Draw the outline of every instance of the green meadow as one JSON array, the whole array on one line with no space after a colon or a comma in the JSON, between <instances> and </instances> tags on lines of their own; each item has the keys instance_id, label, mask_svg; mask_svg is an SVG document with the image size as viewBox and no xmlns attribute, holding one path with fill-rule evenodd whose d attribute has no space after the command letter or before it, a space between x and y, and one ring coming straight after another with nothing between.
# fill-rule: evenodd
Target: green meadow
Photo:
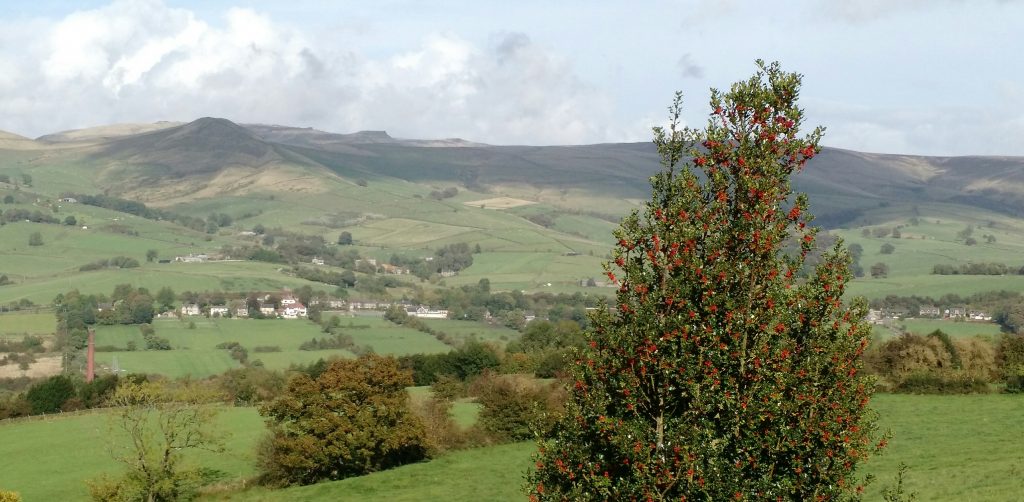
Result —
<instances>
[{"instance_id":1,"label":"green meadow","mask_svg":"<svg viewBox=\"0 0 1024 502\"><path fill-rule=\"evenodd\" d=\"M0 313L0 336L5 335L23 334L44 335L53 334L56 329L56 316L51 312L36 312L18 311L14 312Z\"/></svg>"},{"instance_id":2,"label":"green meadow","mask_svg":"<svg viewBox=\"0 0 1024 502\"><path fill-rule=\"evenodd\" d=\"M995 337L1001 333L1000 327L996 324L987 322L964 322L930 319L903 319L898 322L903 326L906 331L922 335L926 335L935 331L940 330L953 337L970 337L974 336Z\"/></svg>"},{"instance_id":3,"label":"green meadow","mask_svg":"<svg viewBox=\"0 0 1024 502\"><path fill-rule=\"evenodd\" d=\"M119 370L129 373L152 373L175 377L190 376L200 378L221 373L228 369L240 367L239 363L231 358L227 350L215 348L220 343L237 342L247 349L250 361L260 359L269 369L283 369L292 364L303 364L330 357L353 357L351 353L343 350L301 351L298 346L303 342L324 336L318 326L306 320L209 319L201 317L181 319L158 319L152 323L157 336L168 339L173 350L149 350L97 352L97 361L100 367L110 371L116 357ZM97 326L96 346L112 346L124 349L131 340L140 350L146 346L138 326ZM280 346L281 352L254 352L256 346ZM196 324L194 329L188 328L190 322Z\"/></svg>"},{"instance_id":4,"label":"green meadow","mask_svg":"<svg viewBox=\"0 0 1024 502\"><path fill-rule=\"evenodd\" d=\"M442 319L421 319L425 324L433 329L447 333L455 339L462 341L472 339L484 342L490 342L504 344L519 337L519 332L503 326L493 325L473 321Z\"/></svg>"},{"instance_id":5,"label":"green meadow","mask_svg":"<svg viewBox=\"0 0 1024 502\"><path fill-rule=\"evenodd\" d=\"M917 493L917 500L1019 501L1024 490L1024 438L1017 422L1024 411L1024 401L1014 395L917 396L884 394L875 396L871 404L880 415L880 425L895 434L882 455L871 458L860 471L878 478L868 487L866 500L882 500L881 489L892 484L900 461L911 466L904 480L907 489ZM367 501L498 500L522 500L522 475L529 467L534 446L531 442L454 452L438 459L352 479L281 490L253 489L234 493L207 495L203 500L304 501L363 500ZM118 468L106 452L108 422L102 411L67 416L0 422L0 444L5 449L0 458L0 486L21 492L27 502L55 500L87 500L83 481L104 472L116 472ZM225 408L219 419L220 428L230 432L224 455L202 453L195 457L205 465L222 472L224 482L254 475L254 447L264 431L262 422L253 408ZM472 411L464 404L457 404L455 413L472 417ZM425 391L410 389L414 400Z\"/></svg>"},{"instance_id":6,"label":"green meadow","mask_svg":"<svg viewBox=\"0 0 1024 502\"><path fill-rule=\"evenodd\" d=\"M115 475L123 469L109 454L109 445L124 440L123 434L111 429L112 424L103 410L65 415L0 422L0 443L3 453L0 457L0 487L20 493L26 502L71 501L85 501L89 499L85 481L104 473ZM215 470L225 479L235 479L255 475L255 446L264 430L263 422L253 408L226 408L217 416L216 429L225 439L225 452L221 454L205 452L189 452L188 459Z\"/></svg>"},{"instance_id":7,"label":"green meadow","mask_svg":"<svg viewBox=\"0 0 1024 502\"><path fill-rule=\"evenodd\" d=\"M427 354L448 352L453 348L437 340L431 335L406 327L397 325L380 317L356 317L352 322L351 327L342 322L341 329L343 333L352 337L356 345L372 347L377 354L399 356L420 353Z\"/></svg>"}]
</instances>

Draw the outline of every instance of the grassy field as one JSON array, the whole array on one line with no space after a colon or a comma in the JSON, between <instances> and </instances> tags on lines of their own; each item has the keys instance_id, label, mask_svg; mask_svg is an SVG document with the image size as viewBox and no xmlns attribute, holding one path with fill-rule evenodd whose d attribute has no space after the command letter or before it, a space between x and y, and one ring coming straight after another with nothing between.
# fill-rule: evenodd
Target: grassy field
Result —
<instances>
[{"instance_id":1,"label":"grassy field","mask_svg":"<svg viewBox=\"0 0 1024 502\"><path fill-rule=\"evenodd\" d=\"M929 319L903 319L898 322L905 327L906 331L922 335L926 335L936 330L940 330L953 337L968 337L980 335L990 337L998 335L1001 331L999 325L993 323L983 322L959 322Z\"/></svg>"},{"instance_id":2,"label":"grassy field","mask_svg":"<svg viewBox=\"0 0 1024 502\"><path fill-rule=\"evenodd\" d=\"M871 403L879 414L882 427L892 430L895 436L882 456L876 457L863 466L863 473L876 475L877 481L869 487L866 500L881 500L881 489L892 482L898 464L905 461L911 468L904 480L908 489L918 494L918 500L948 500L997 501L1020 500L1024 490L1024 436L1019 433L1018 421L1024 410L1024 399L1009 395L925 396L877 395ZM304 501L362 500L414 501L443 500L521 500L522 475L529 466L533 443L522 443L453 453L439 459L358 478L284 490L255 489L231 495L209 496L207 500ZM27 502L53 500L86 500L83 480L118 468L105 451L107 422L101 412L47 419L0 423L0 442L5 452L0 457L0 486L22 492ZM260 418L252 408L227 408L220 416L221 428L232 432L226 454L216 456L203 454L198 457L205 465L223 471L226 480L253 474L253 450L263 430ZM426 389L411 389L412 399L423 398Z\"/></svg>"},{"instance_id":3,"label":"grassy field","mask_svg":"<svg viewBox=\"0 0 1024 502\"><path fill-rule=\"evenodd\" d=\"M56 316L51 312L30 312L20 311L0 314L0 335L9 334L52 334L56 328Z\"/></svg>"},{"instance_id":4,"label":"grassy field","mask_svg":"<svg viewBox=\"0 0 1024 502\"><path fill-rule=\"evenodd\" d=\"M536 447L531 443L519 443L455 452L428 463L414 464L357 478L283 490L254 489L227 497L209 497L208 500L229 500L263 502L289 501L302 502L348 500L359 501L403 502L448 500L453 501L503 501L526 500L519 487L523 484L522 476L529 464L529 457Z\"/></svg>"},{"instance_id":5,"label":"grassy field","mask_svg":"<svg viewBox=\"0 0 1024 502\"><path fill-rule=\"evenodd\" d=\"M283 369L294 363L309 363L321 358L336 357L353 357L351 353L343 350L301 351L298 346L309 339L324 337L318 326L306 320L209 319L198 317L181 321L174 319L156 319L153 325L157 336L168 339L173 349L168 351L131 351L97 352L97 361L101 368L111 369L116 356L119 368L125 372L155 373L173 377L185 376L204 377L220 373L231 368L239 367L239 363L230 357L228 351L215 348L218 344L234 341L248 349L250 360L260 359L269 369ZM134 341L140 349L146 345L137 326L97 326L97 346L110 345L124 349L129 341ZM253 349L258 346L280 346L281 352L256 353ZM195 322L195 329L188 329L188 322Z\"/></svg>"},{"instance_id":6,"label":"grassy field","mask_svg":"<svg viewBox=\"0 0 1024 502\"><path fill-rule=\"evenodd\" d=\"M239 367L239 363L230 357L228 351L215 347L223 342L238 342L248 350L249 361L260 360L270 369L283 369L292 364L304 364L332 357L354 357L351 352L344 350L326 350L308 351L298 350L301 344L314 338L321 339L326 336L315 323L305 320L208 319L201 316L181 319L157 319L153 325L157 336L168 339L173 349L166 351L122 350L97 352L97 361L106 371L112 368L116 356L118 368L125 372L155 373L175 377L185 376L204 377L220 373L231 368ZM394 355L448 352L451 348L427 334L374 317L356 317L349 323L342 321L341 331L352 337L356 345L371 347L376 353ZM131 340L141 349L146 345L138 326L97 326L97 346L112 346L124 349ZM256 346L280 347L278 352L254 352ZM195 323L195 329L188 328L190 322Z\"/></svg>"},{"instance_id":7,"label":"grassy field","mask_svg":"<svg viewBox=\"0 0 1024 502\"><path fill-rule=\"evenodd\" d=\"M444 353L453 349L449 346L444 344L428 334L395 324L382 318L374 317L358 317L353 320L352 327L348 327L343 320L341 327L343 333L351 336L357 345L372 347L377 354L398 356L419 353Z\"/></svg>"},{"instance_id":8,"label":"grassy field","mask_svg":"<svg viewBox=\"0 0 1024 502\"><path fill-rule=\"evenodd\" d=\"M1024 263L1024 226L1019 219L980 210L939 204L910 207L895 206L877 210L862 218L858 226L831 232L843 238L847 245L860 244L864 251L860 261L868 276L852 281L849 290L850 294L879 298L890 294L930 296L937 298L948 293L964 296L984 291L1005 290L1024 292L1024 278L1016 275L988 276L932 275L934 265L955 265L990 262L1002 263L1013 269L1020 268ZM891 269L887 277L874 279L869 276L870 265L881 262L887 264ZM863 231L872 232L876 229L890 229L900 227L900 238L864 236ZM968 245L957 235L969 226L973 228L972 236L978 244ZM891 244L895 249L890 255L881 252L883 244ZM992 236L995 240L991 244L985 236Z\"/></svg>"},{"instance_id":9,"label":"grassy field","mask_svg":"<svg viewBox=\"0 0 1024 502\"><path fill-rule=\"evenodd\" d=\"M20 492L26 502L67 501L84 501L89 499L85 481L104 473L117 474L122 468L109 454L107 446L113 440L121 440L121 434L112 434L109 421L103 411L42 419L31 419L8 423L0 422L0 443L3 453L0 457L0 488ZM235 479L255 474L255 445L264 429L261 419L253 408L225 408L218 416L217 429L225 434L225 453L191 452L189 458L221 473L223 479Z\"/></svg>"},{"instance_id":10,"label":"grassy field","mask_svg":"<svg viewBox=\"0 0 1024 502\"><path fill-rule=\"evenodd\" d=\"M441 319L420 319L433 329L442 331L461 341L472 339L484 342L491 342L504 344L519 337L519 332L506 327L493 325L472 321Z\"/></svg>"}]
</instances>

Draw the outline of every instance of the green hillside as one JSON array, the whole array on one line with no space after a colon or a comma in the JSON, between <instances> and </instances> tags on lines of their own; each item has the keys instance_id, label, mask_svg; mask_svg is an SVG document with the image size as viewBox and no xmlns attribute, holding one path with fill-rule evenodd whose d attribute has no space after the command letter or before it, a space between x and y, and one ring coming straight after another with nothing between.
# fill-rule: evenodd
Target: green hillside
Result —
<instances>
[{"instance_id":1,"label":"green hillside","mask_svg":"<svg viewBox=\"0 0 1024 502\"><path fill-rule=\"evenodd\" d=\"M241 234L258 226L320 237L333 246L341 232L350 232L360 256L386 261L394 254L417 260L450 243L480 245L472 266L442 281L447 285L472 284L487 277L495 289L610 294L610 289L579 287L589 278L598 278L618 220L648 197L648 177L658 169L657 154L648 143L542 147L481 145L460 140L428 141L395 139L382 132L344 134L277 126L241 126L222 119L205 118L186 124L125 125L66 132L33 140L15 138L0 145L0 198L11 198L0 209L35 211L63 220L72 215L74 226L14 221L0 228L0 274L7 274L14 284L0 286L0 305L25 298L41 304L74 287L87 292L109 292L114 284L128 282L152 289L167 285L177 290L273 290L307 284L330 291L331 285L312 283L281 273L281 265L257 262L149 263L143 259L150 248L166 258L255 244L258 239ZM1017 276L932 276L932 266L985 261L1021 267L1024 242L1024 158L974 157L941 158L871 154L828 148L794 179L798 189L808 191L817 222L850 242L864 246L863 267L883 261L891 268L887 278L854 280L850 292L867 296L967 294L994 289L1024 290ZM65 193L110 195L141 202L183 217L203 219L213 214L227 215L232 223L211 233L102 208L57 201ZM79 272L83 264L124 255L140 261L140 268ZM862 237L862 230L900 226L901 239ZM975 227L979 243L969 247L955 237L968 225ZM878 248L886 241L897 247L893 254L882 256ZM29 237L38 231L42 246L28 246Z\"/></svg>"}]
</instances>

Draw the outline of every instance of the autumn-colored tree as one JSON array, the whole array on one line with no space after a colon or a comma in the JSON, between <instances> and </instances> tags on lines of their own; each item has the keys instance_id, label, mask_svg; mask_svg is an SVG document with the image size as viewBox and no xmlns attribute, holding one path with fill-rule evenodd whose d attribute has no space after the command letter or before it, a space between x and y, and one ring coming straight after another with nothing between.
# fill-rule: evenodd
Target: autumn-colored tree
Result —
<instances>
[{"instance_id":1,"label":"autumn-colored tree","mask_svg":"<svg viewBox=\"0 0 1024 502\"><path fill-rule=\"evenodd\" d=\"M409 409L406 387L413 384L411 372L401 369L394 358L369 354L354 360L333 360L316 379L300 373L290 380L283 395L259 410L267 418L271 434L260 448L260 463L267 477L274 482L307 484L326 479L339 479L368 473L422 460L426 454L423 423Z\"/></svg>"},{"instance_id":2,"label":"autumn-colored tree","mask_svg":"<svg viewBox=\"0 0 1024 502\"><path fill-rule=\"evenodd\" d=\"M652 178L652 199L623 221L607 276L619 286L616 305L593 315L587 343L573 364L566 415L540 443L535 466L528 475L530 497L537 500L819 500L840 499L858 489L854 471L859 462L881 445L873 438L875 426L867 407L873 385L860 371L859 357L869 341L870 327L862 320L867 308L861 299L848 308L842 302L850 259L840 243L825 253L807 280L796 278L815 241L806 196L792 194L789 178L819 152L820 127L806 136L798 132L804 115L796 103L801 76L759 61L757 74L724 93L712 89L709 122L703 131L679 128L681 97L677 95L668 129L655 128L655 141L665 168ZM787 238L802 243L793 256L781 252Z\"/></svg>"}]
</instances>

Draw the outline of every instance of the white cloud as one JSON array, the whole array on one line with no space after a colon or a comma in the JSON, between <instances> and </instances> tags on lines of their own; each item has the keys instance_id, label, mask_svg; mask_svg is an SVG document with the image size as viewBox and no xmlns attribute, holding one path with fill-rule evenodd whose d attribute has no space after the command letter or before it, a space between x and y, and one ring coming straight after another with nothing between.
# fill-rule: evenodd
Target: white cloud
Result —
<instances>
[{"instance_id":1,"label":"white cloud","mask_svg":"<svg viewBox=\"0 0 1024 502\"><path fill-rule=\"evenodd\" d=\"M309 39L301 32L250 9L232 8L225 12L221 24L212 24L186 9L168 7L158 0L119 0L100 8L75 12L55 21L40 21L33 31L0 25L0 70L0 129L33 136L64 129L116 122L144 122L160 120L190 120L202 116L220 116L241 122L259 122L316 127L343 133L361 129L385 129L401 137L458 137L494 143L569 143L606 141L622 137L607 126L613 122L608 99L576 77L571 64L519 33L497 34L490 45L479 46L448 32L426 37L419 46L399 54L370 57L344 48L341 40ZM13 31L24 37L15 53Z\"/></svg>"}]
</instances>

